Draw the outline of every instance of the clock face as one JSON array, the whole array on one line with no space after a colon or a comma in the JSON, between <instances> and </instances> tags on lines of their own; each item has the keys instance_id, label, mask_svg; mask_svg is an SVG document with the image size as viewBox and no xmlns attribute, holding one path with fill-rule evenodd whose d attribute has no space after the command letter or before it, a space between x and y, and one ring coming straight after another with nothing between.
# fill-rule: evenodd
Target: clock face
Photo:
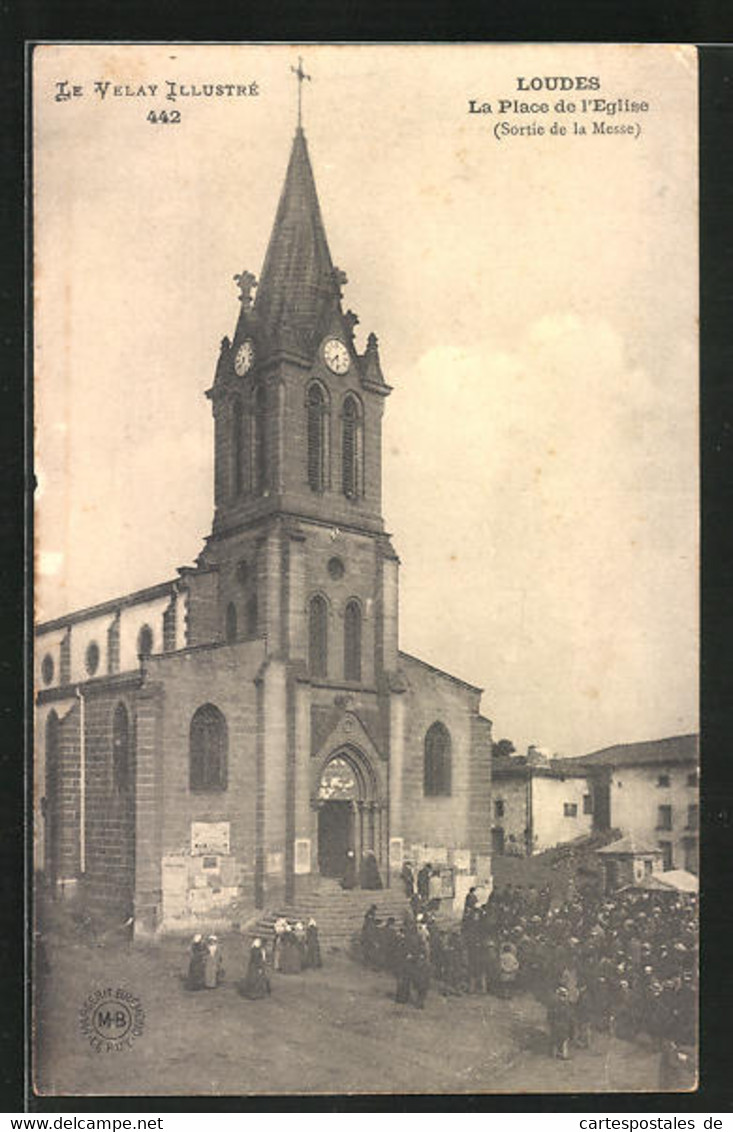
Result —
<instances>
[{"instance_id":1,"label":"clock face","mask_svg":"<svg viewBox=\"0 0 733 1132\"><path fill-rule=\"evenodd\" d=\"M247 338L242 342L237 351L234 364L235 371L238 376L243 376L249 371L253 364L255 355L254 345L251 339Z\"/></svg>"},{"instance_id":2,"label":"clock face","mask_svg":"<svg viewBox=\"0 0 733 1132\"><path fill-rule=\"evenodd\" d=\"M337 374L344 374L348 371L350 363L350 359L348 351L345 345L339 339L331 338L324 343L323 350L323 355L326 363L330 370Z\"/></svg>"}]
</instances>

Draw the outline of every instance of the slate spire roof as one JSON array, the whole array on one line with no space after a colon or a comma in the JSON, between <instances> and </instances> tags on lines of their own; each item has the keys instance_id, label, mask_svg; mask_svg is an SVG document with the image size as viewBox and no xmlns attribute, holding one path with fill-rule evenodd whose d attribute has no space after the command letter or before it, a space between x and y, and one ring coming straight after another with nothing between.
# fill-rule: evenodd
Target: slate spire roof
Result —
<instances>
[{"instance_id":1,"label":"slate spire roof","mask_svg":"<svg viewBox=\"0 0 733 1132\"><path fill-rule=\"evenodd\" d=\"M340 282L332 260L323 223L304 131L297 127L286 175L261 275L254 307L257 322L273 346L307 349L312 346L324 322L340 304Z\"/></svg>"}]
</instances>

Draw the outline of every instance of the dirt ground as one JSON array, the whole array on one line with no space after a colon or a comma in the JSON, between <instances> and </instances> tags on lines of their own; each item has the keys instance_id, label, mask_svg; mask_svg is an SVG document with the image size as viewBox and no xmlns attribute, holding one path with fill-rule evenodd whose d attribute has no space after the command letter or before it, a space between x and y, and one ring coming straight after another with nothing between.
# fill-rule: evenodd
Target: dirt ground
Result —
<instances>
[{"instance_id":1,"label":"dirt ground","mask_svg":"<svg viewBox=\"0 0 733 1132\"><path fill-rule=\"evenodd\" d=\"M187 992L181 980L187 965L185 940L144 948L120 942L97 945L67 939L45 940L50 970L40 984L37 1020L36 1092L47 1095L284 1094L479 1092L566 1092L655 1090L658 1081L659 1055L648 1047L599 1036L594 1051L579 1051L566 1064L548 1057L543 1008L526 994L505 1002L490 996L445 997L432 989L424 1011L395 1004L393 979L382 973L369 971L339 951L324 956L324 969L290 976L274 974L272 998L249 1002L238 995L235 982L244 975L245 945L239 936L223 939L227 981L215 991ZM83 1032L79 1013L90 994L107 987L129 990L140 1000L145 1014L143 1031L127 1049L95 1050Z\"/></svg>"}]
</instances>

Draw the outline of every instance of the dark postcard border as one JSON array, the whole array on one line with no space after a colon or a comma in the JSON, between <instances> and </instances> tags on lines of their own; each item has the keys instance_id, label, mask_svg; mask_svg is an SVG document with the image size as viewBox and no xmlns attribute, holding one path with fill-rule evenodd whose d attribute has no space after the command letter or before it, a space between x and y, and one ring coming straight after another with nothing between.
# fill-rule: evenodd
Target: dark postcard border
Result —
<instances>
[{"instance_id":1,"label":"dark postcard border","mask_svg":"<svg viewBox=\"0 0 733 1132\"><path fill-rule=\"evenodd\" d=\"M25 1091L23 1063L26 1000L24 976L23 812L24 680L20 662L30 607L23 615L23 542L29 502L23 499L24 461L29 459L31 399L24 405L23 352L23 228L13 222L23 208L23 67L21 46L8 37L4 53L4 96L1 105L4 160L0 169L0 192L5 272L0 298L1 340L4 360L0 381L3 396L0 500L0 704L4 743L0 747L0 949L3 1013L0 1025L0 1085L4 1111L62 1112L105 1111L457 1111L727 1111L733 1096L729 1067L731 997L726 997L733 912L726 893L733 798L729 755L732 584L730 459L733 425L733 47L707 46L700 49L701 305L702 410L701 433L704 568L702 598L703 632L702 698L703 758L702 808L703 925L701 1089L695 1094L667 1096L657 1094L392 1097L214 1098L33 1098ZM636 33L632 27L609 29L608 40L681 41L698 28L703 8L686 5L686 21L674 18L681 5L670 4L654 25L658 34ZM76 5L74 22L79 26L88 16L84 40L97 20L100 38L114 38L112 26L122 18L122 9L91 12L91 4ZM411 36L426 39L472 39L441 33L444 25L438 17L413 23ZM489 37L495 41L521 37L508 34L508 6L497 5L498 26ZM554 9L552 40L590 38L563 32L563 9ZM369 37L352 22L348 39ZM605 16L594 29L594 41L611 12L602 5ZM57 38L72 38L69 20ZM38 10L28 13L30 25L40 23ZM289 23L292 40L302 38ZM172 18L165 38L173 38ZM237 39L247 37L241 23ZM532 40L546 38L535 30Z\"/></svg>"}]
</instances>

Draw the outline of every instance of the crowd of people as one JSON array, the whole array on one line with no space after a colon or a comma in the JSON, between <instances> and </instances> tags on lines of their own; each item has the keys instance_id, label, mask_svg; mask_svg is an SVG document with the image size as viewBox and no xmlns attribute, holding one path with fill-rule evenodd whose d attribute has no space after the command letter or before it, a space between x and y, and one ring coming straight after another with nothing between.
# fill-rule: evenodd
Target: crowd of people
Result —
<instances>
[{"instance_id":1,"label":"crowd of people","mask_svg":"<svg viewBox=\"0 0 733 1132\"><path fill-rule=\"evenodd\" d=\"M688 894L656 893L633 888L608 896L574 893L559 907L553 902L549 888L504 886L480 906L475 888L468 891L460 928L439 922L424 873L411 891L409 905L400 924L392 916L380 922L375 904L367 911L361 934L361 952L366 965L391 972L397 980L397 1001L424 1005L431 979L446 996L489 992L505 998L520 990L530 993L547 1008L552 1054L567 1059L573 1045L589 1047L598 1030L629 1039L644 1034L660 1044L671 1040L678 1048L695 1044L698 958L696 898Z\"/></svg>"},{"instance_id":2,"label":"crowd of people","mask_svg":"<svg viewBox=\"0 0 733 1132\"><path fill-rule=\"evenodd\" d=\"M645 1035L674 1059L696 1043L698 957L696 896L631 888L609 895L571 890L564 903L553 899L550 889L507 885L494 891L482 905L474 887L467 894L460 924L438 918L440 903L431 892L431 867L427 864L415 876L411 870L403 875L407 902L400 922L393 915L380 920L377 904L371 904L364 918L359 940L361 957L368 967L390 973L396 980L395 1001L423 1009L432 984L444 995L491 994L506 998L520 991L531 994L546 1007L551 1055L567 1060L573 1047L590 1048L598 1031L630 1040ZM282 915L274 921L271 948L259 936L251 942L247 972L238 989L246 998L261 998L271 994L270 970L287 975L323 966L316 920L292 922ZM191 941L187 984L190 990L215 989L226 977L218 937L197 935Z\"/></svg>"},{"instance_id":3,"label":"crowd of people","mask_svg":"<svg viewBox=\"0 0 733 1132\"><path fill-rule=\"evenodd\" d=\"M322 960L317 922L311 917L305 925L301 920L293 922L282 916L274 921L272 948L270 954L261 936L254 937L250 946L247 969L244 979L239 983L239 992L245 997L253 999L269 996L272 989L268 971L270 967L283 974L296 974L308 968L321 968ZM189 990L215 989L226 979L218 937L212 934L205 938L198 932L191 940L186 985Z\"/></svg>"}]
</instances>

